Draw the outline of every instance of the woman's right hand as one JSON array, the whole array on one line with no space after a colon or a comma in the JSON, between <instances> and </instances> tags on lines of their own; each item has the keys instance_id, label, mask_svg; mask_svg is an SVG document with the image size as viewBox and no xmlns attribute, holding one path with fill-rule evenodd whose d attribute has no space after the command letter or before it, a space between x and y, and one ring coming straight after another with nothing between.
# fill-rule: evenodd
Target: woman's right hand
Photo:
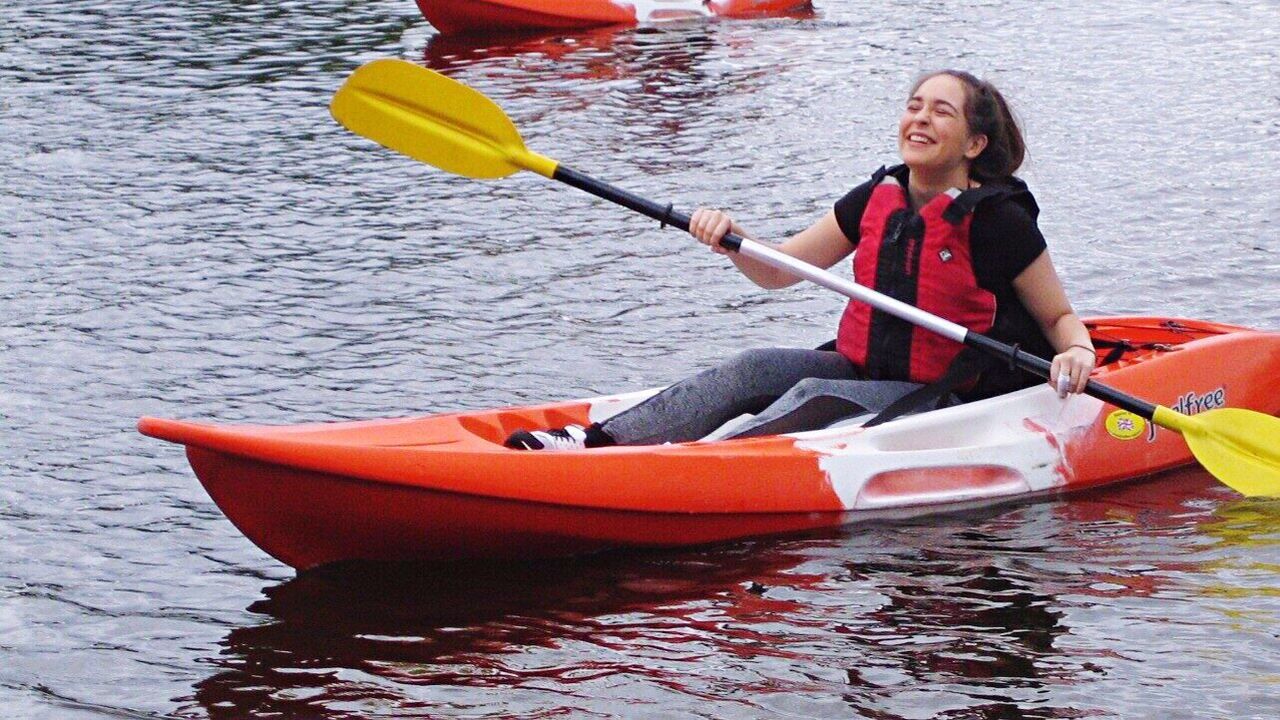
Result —
<instances>
[{"instance_id":1,"label":"woman's right hand","mask_svg":"<svg viewBox=\"0 0 1280 720\"><path fill-rule=\"evenodd\" d=\"M730 254L729 250L721 246L721 240L731 231L742 234L733 221L727 214L721 211L707 208L698 208L691 216L689 228L689 233L703 244L709 246L711 250L720 254Z\"/></svg>"}]
</instances>

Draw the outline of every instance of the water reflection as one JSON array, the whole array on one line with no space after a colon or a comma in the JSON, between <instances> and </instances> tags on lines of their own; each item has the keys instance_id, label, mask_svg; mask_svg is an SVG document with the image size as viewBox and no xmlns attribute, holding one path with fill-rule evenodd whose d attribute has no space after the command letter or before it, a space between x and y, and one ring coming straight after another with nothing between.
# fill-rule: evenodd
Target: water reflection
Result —
<instances>
[{"instance_id":1,"label":"water reflection","mask_svg":"<svg viewBox=\"0 0 1280 720\"><path fill-rule=\"evenodd\" d=\"M531 33L495 34L479 36L467 36L432 35L427 41L423 55L424 64L428 67L445 73L502 58L511 58L527 55L554 61L571 61L588 65L588 71L579 70L567 71L566 77L607 79L617 74L612 63L603 61L611 55L610 48L625 35L635 32L633 28L603 27L584 30L570 35ZM590 58L571 58L579 53Z\"/></svg>"},{"instance_id":2,"label":"water reflection","mask_svg":"<svg viewBox=\"0 0 1280 720\"><path fill-rule=\"evenodd\" d=\"M752 717L802 703L812 717L845 717L850 710L882 717L910 717L909 707L965 708L962 717L1002 717L1035 706L1041 717L1069 715L1070 708L1036 700L1039 689L1088 682L1104 672L1096 663L1062 653L1057 642L1072 631L1058 594L1070 586L1035 566L1063 552L1060 519L1045 507L1020 534L977 529L1008 513L1004 509L912 526L867 527L840 534L739 544L693 552L605 556L555 564L463 569L353 566L310 573L266 590L268 598L248 608L268 622L232 630L224 641L219 674L197 684L192 699L215 718L305 712L338 717L355 702L366 716L389 716L410 708L454 708L449 689L468 688L470 711L512 715L592 711L594 703L613 696L601 689L624 683L675 714Z\"/></svg>"},{"instance_id":3,"label":"water reflection","mask_svg":"<svg viewBox=\"0 0 1280 720\"><path fill-rule=\"evenodd\" d=\"M1098 669L1059 651L1056 641L1071 631L1056 591L1062 588L1032 568L1053 551L1033 536L1010 543L1008 537L975 530L956 531L949 541L920 549L910 558L892 557L877 562L845 564L849 579L873 584L886 599L879 607L857 616L855 624L840 628L844 653L848 657L846 701L862 717L1022 717L1031 706L1044 718L1072 712L1067 706L1033 701L1039 690L1049 685L1070 685L1089 681Z\"/></svg>"},{"instance_id":4,"label":"water reflection","mask_svg":"<svg viewBox=\"0 0 1280 720\"><path fill-rule=\"evenodd\" d=\"M412 686L531 687L549 679L570 686L612 675L647 676L664 672L645 663L645 646L662 648L660 656L688 660L707 651L707 643L718 644L723 608L753 606L771 584L813 584L821 577L793 572L800 558L785 549L747 543L708 552L587 558L559 563L455 568L358 565L310 572L264 591L268 597L248 609L270 619L266 624L232 630L224 642L223 672L196 685L194 700L216 718L303 711L316 712L337 703L377 700L384 711L414 703ZM565 647L595 647L589 658L565 658ZM744 635L729 628L729 638L721 649L735 649L733 638Z\"/></svg>"},{"instance_id":5,"label":"water reflection","mask_svg":"<svg viewBox=\"0 0 1280 720\"><path fill-rule=\"evenodd\" d=\"M618 143L617 153L625 153L634 164L644 164L635 144L670 148L687 129L705 126L705 106L722 104L729 98L762 91L771 75L787 71L793 62L786 60L754 69L738 67L738 60L757 53L751 36L740 33L724 38L713 25L695 23L633 28L602 27L570 35L529 35L474 37L433 36L428 42L422 60L429 67L476 84L507 85L503 99L536 99L557 116L600 104L620 115L612 134L627 141ZM523 75L537 72L540 83L498 83L495 78L508 78L513 71ZM539 114L529 117L535 122L548 116Z\"/></svg>"},{"instance_id":6,"label":"water reflection","mask_svg":"<svg viewBox=\"0 0 1280 720\"><path fill-rule=\"evenodd\" d=\"M1222 504L1213 510L1214 520L1201 525L1200 529L1217 539L1222 546L1233 546L1259 549L1280 544L1280 500L1272 498L1250 498Z\"/></svg>"},{"instance_id":7,"label":"water reflection","mask_svg":"<svg viewBox=\"0 0 1280 720\"><path fill-rule=\"evenodd\" d=\"M1280 571L1280 564L1257 559L1266 556L1266 550L1280 546L1280 499L1266 498L1250 498L1222 504L1214 509L1211 521L1202 524L1199 529L1216 541L1211 550L1216 557L1201 568L1201 576L1204 580L1202 593L1210 598L1233 601L1230 606L1218 608L1232 623L1250 620L1266 632L1273 633L1278 622L1254 604L1259 601L1280 599L1280 589L1275 586L1274 579Z\"/></svg>"}]
</instances>

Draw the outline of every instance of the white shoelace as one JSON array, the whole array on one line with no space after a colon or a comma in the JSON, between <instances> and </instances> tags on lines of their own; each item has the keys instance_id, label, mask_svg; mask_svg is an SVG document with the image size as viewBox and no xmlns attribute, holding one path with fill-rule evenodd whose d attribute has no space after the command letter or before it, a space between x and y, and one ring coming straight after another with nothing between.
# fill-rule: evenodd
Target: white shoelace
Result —
<instances>
[{"instance_id":1,"label":"white shoelace","mask_svg":"<svg viewBox=\"0 0 1280 720\"><path fill-rule=\"evenodd\" d=\"M576 450L585 448L586 433L582 427L577 425L568 425L563 430L569 437L556 433L544 431L535 431L531 434L541 441L545 450Z\"/></svg>"}]
</instances>

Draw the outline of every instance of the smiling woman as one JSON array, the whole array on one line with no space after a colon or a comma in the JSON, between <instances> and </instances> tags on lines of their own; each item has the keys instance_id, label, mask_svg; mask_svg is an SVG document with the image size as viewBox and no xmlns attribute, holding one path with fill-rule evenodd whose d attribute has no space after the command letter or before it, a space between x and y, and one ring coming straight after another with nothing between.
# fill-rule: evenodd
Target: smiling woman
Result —
<instances>
[{"instance_id":1,"label":"smiling woman","mask_svg":"<svg viewBox=\"0 0 1280 720\"><path fill-rule=\"evenodd\" d=\"M964 71L944 70L924 75L911 89L898 124L899 165L881 169L844 196L812 226L776 246L779 252L826 269L852 254L856 282L958 325L1052 360L1049 378L1060 394L1082 392L1096 361L1091 338L1069 303L1036 223L1039 208L1024 182L1014 176L1026 154L1022 135L1008 103L994 86ZM984 360L958 343L861 302L851 301L842 316L833 348L751 350L669 388L632 409L590 426L516 432L508 440L509 447L535 450L696 441L743 414L755 416L732 430L731 438L811 430L849 416L868 412L889 415L1007 393L1036 383L1036 378L1015 368ZM702 208L692 215L689 233L716 252L728 255L740 271L761 287L775 289L798 283L797 276L721 245L728 234L753 237L724 212Z\"/></svg>"}]
</instances>

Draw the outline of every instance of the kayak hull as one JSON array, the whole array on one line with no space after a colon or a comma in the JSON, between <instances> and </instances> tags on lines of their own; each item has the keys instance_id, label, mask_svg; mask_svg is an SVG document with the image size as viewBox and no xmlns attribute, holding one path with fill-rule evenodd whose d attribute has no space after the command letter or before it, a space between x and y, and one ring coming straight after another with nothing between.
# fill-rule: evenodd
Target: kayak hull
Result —
<instances>
[{"instance_id":1,"label":"kayak hull","mask_svg":"<svg viewBox=\"0 0 1280 720\"><path fill-rule=\"evenodd\" d=\"M1059 399L1042 385L988 400L908 417L875 428L841 427L776 437L555 453L510 451L500 443L512 430L595 421L621 411L655 391L536 406L402 419L276 427L212 425L143 417L138 428L146 434L186 445L190 464L216 504L241 531L267 553L298 569L347 560L440 561L553 557L624 547L673 547L834 527L863 520L906 517L1023 500L1095 487L1188 464L1193 458L1179 435L1135 420L1088 396ZM1191 321L1110 318L1091 321L1097 337L1124 337L1136 346L1095 375L1115 388L1167 405L1208 409L1203 398L1275 415L1280 411L1280 334Z\"/></svg>"},{"instance_id":2,"label":"kayak hull","mask_svg":"<svg viewBox=\"0 0 1280 720\"><path fill-rule=\"evenodd\" d=\"M704 2L700 0L634 0L630 2L616 0L416 0L425 18L443 34L466 34L585 28L612 25L625 25L712 16L739 18L778 15L808 7L810 0L722 0L718 2Z\"/></svg>"},{"instance_id":3,"label":"kayak hull","mask_svg":"<svg viewBox=\"0 0 1280 720\"><path fill-rule=\"evenodd\" d=\"M300 569L351 559L403 562L444 562L471 559L519 560L580 555L618 547L673 547L706 544L737 537L789 533L843 525L843 512L735 513L704 515L671 512L635 511L528 502L418 487L370 484L351 478L268 464L191 447L187 458L216 503L241 531L274 558Z\"/></svg>"}]
</instances>

